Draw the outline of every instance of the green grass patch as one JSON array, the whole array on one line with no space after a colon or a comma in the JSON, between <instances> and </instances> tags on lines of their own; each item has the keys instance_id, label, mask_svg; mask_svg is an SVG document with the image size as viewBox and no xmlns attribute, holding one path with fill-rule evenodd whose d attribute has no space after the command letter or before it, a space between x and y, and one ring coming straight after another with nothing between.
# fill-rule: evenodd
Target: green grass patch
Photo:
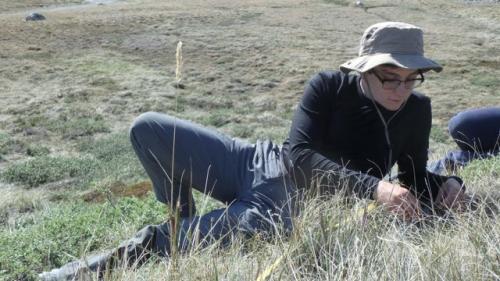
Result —
<instances>
[{"instance_id":1,"label":"green grass patch","mask_svg":"<svg viewBox=\"0 0 500 281\"><path fill-rule=\"evenodd\" d=\"M0 160L4 159L5 156L13 152L21 150L24 148L25 144L13 138L8 134L3 132L0 132Z\"/></svg>"},{"instance_id":2,"label":"green grass patch","mask_svg":"<svg viewBox=\"0 0 500 281\"><path fill-rule=\"evenodd\" d=\"M160 223L165 217L165 207L158 203L150 196L143 200L132 198L123 198L112 204L108 202L103 204L86 204L82 202L72 202L55 205L39 214L36 220L18 225L13 229L0 229L0 269L0 280L36 280L36 274L44 270L48 270L54 267L58 267L72 260L86 255L91 252L115 246L123 239L127 238L124 229L128 228L134 231L147 224Z\"/></svg>"},{"instance_id":3,"label":"green grass patch","mask_svg":"<svg viewBox=\"0 0 500 281\"><path fill-rule=\"evenodd\" d=\"M29 116L17 118L14 122L16 131L21 132L26 129L39 127L40 128L44 128L59 135L67 139L74 139L79 137L92 135L96 133L110 132L109 126L102 115L97 114L90 109L79 107L71 107L55 117L47 117L42 114L34 114Z\"/></svg>"},{"instance_id":4,"label":"green grass patch","mask_svg":"<svg viewBox=\"0 0 500 281\"><path fill-rule=\"evenodd\" d=\"M50 154L50 150L48 147L36 145L29 145L27 149L26 150L26 154L29 156L35 157L40 156L44 156Z\"/></svg>"},{"instance_id":5,"label":"green grass patch","mask_svg":"<svg viewBox=\"0 0 500 281\"><path fill-rule=\"evenodd\" d=\"M45 155L10 165L0 175L5 181L12 183L21 183L30 187L32 187L69 178L83 177L93 172L100 165L97 161L88 157L47 156Z\"/></svg>"},{"instance_id":6,"label":"green grass patch","mask_svg":"<svg viewBox=\"0 0 500 281\"><path fill-rule=\"evenodd\" d=\"M254 131L249 125L245 125L237 124L231 127L231 134L232 136L244 139L247 139L253 136Z\"/></svg>"},{"instance_id":7,"label":"green grass patch","mask_svg":"<svg viewBox=\"0 0 500 281\"><path fill-rule=\"evenodd\" d=\"M461 171L460 175L466 179L474 180L474 178L487 179L485 178L498 179L500 176L500 155L495 157L491 157L483 159L478 159L473 161L469 164Z\"/></svg>"},{"instance_id":8,"label":"green grass patch","mask_svg":"<svg viewBox=\"0 0 500 281\"><path fill-rule=\"evenodd\" d=\"M490 88L495 88L500 87L500 81L497 76L490 73L481 72L476 74L471 78L471 84L476 86Z\"/></svg>"},{"instance_id":9,"label":"green grass patch","mask_svg":"<svg viewBox=\"0 0 500 281\"><path fill-rule=\"evenodd\" d=\"M452 139L448 133L448 131L439 126L435 125L432 125L430 134L430 138L434 140L435 142L440 143L452 143Z\"/></svg>"},{"instance_id":10,"label":"green grass patch","mask_svg":"<svg viewBox=\"0 0 500 281\"><path fill-rule=\"evenodd\" d=\"M47 122L47 118L40 114L32 114L30 115L16 118L13 122L14 123L16 132L21 132L25 129L34 127L43 126L44 123Z\"/></svg>"},{"instance_id":11,"label":"green grass patch","mask_svg":"<svg viewBox=\"0 0 500 281\"><path fill-rule=\"evenodd\" d=\"M231 122L231 112L230 112L226 110L215 110L209 114L205 121L205 123L211 126L217 127L221 127Z\"/></svg>"},{"instance_id":12,"label":"green grass patch","mask_svg":"<svg viewBox=\"0 0 500 281\"><path fill-rule=\"evenodd\" d=\"M78 137L92 135L96 133L102 133L110 131L109 127L101 115L97 115L90 117L85 116L71 117L64 115L54 122L46 123L48 129L63 136L65 138L74 139Z\"/></svg>"},{"instance_id":13,"label":"green grass patch","mask_svg":"<svg viewBox=\"0 0 500 281\"><path fill-rule=\"evenodd\" d=\"M144 179L146 175L144 170L133 150L132 146L129 139L128 132L122 132L109 135L103 138L96 140L93 139L82 141L78 146L79 151L83 154L91 155L94 157L101 163L99 171L95 171L91 179L95 182L105 179L113 181L117 181L132 182Z\"/></svg>"},{"instance_id":14,"label":"green grass patch","mask_svg":"<svg viewBox=\"0 0 500 281\"><path fill-rule=\"evenodd\" d=\"M11 145L11 140L10 138L7 134L3 133L0 132L0 157L5 154L8 153L9 150Z\"/></svg>"},{"instance_id":15,"label":"green grass patch","mask_svg":"<svg viewBox=\"0 0 500 281\"><path fill-rule=\"evenodd\" d=\"M117 133L98 140L91 139L81 140L77 148L80 153L73 157L67 156L53 156L49 155L48 148L41 146L33 146L28 149L27 154L35 157L25 161L10 164L0 175L3 180L12 183L20 183L30 187L35 187L44 184L72 178L75 179L75 184L83 185L85 184L89 185L98 184L102 181L123 181L128 183L143 179L146 177L145 173L131 146L127 133Z\"/></svg>"}]
</instances>

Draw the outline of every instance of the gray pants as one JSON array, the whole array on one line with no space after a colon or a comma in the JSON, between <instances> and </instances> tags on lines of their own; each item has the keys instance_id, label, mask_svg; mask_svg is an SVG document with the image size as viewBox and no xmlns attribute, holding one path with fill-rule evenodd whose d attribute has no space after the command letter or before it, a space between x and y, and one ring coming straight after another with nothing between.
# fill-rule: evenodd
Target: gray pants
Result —
<instances>
[{"instance_id":1,"label":"gray pants","mask_svg":"<svg viewBox=\"0 0 500 281\"><path fill-rule=\"evenodd\" d=\"M280 148L269 141L259 141L255 144L228 137L213 130L163 114L149 112L139 116L131 126L130 137L134 150L152 181L155 194L158 200L172 207L176 207L180 218L177 247L182 251L189 249L193 242L205 244L215 240L227 244L235 234L249 237L258 232L264 236L271 235L276 231L287 233L292 229L292 218L297 193L286 172L280 156ZM140 256L147 257L151 252L167 257L170 252L170 222L161 224L148 226L139 231L134 238L124 242L118 249L119 254L128 256L129 262L136 261ZM216 210L200 216L196 216L196 207L192 198L191 187L229 205L225 208Z\"/></svg>"}]
</instances>

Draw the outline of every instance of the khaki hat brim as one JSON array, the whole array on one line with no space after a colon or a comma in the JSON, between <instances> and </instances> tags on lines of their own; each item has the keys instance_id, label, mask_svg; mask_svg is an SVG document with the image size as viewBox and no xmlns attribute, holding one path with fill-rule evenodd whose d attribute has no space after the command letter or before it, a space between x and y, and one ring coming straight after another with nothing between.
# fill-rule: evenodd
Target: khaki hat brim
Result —
<instances>
[{"instance_id":1,"label":"khaki hat brim","mask_svg":"<svg viewBox=\"0 0 500 281\"><path fill-rule=\"evenodd\" d=\"M358 57L354 59L348 61L340 66L340 70L344 72L356 71L362 73L366 72L372 69L377 66L385 64L391 64L403 68L408 69L412 69L425 71L432 70L439 72L443 70L442 66L432 60L419 55L409 55L387 54L375 54L373 55L369 55Z\"/></svg>"}]
</instances>

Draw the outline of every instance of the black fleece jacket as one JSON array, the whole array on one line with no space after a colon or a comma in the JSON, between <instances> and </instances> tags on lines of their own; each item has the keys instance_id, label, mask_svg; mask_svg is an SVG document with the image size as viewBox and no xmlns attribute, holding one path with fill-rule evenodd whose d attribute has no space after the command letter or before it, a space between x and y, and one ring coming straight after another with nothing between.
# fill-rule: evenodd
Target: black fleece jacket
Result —
<instances>
[{"instance_id":1,"label":"black fleece jacket","mask_svg":"<svg viewBox=\"0 0 500 281\"><path fill-rule=\"evenodd\" d=\"M390 172L393 165L397 162L399 183L410 189L414 194L426 200L436 197L439 187L448 178L427 172L426 167L432 116L430 99L422 94L413 92L402 109L397 112L389 111L378 105L383 117L388 125L389 146L383 123L372 100L365 96L360 89L359 76L334 71L319 73L311 79L305 89L303 97L295 113L288 139L283 143L283 156L285 165L299 187L311 188L313 186L323 191L333 192L342 189L352 192L362 197L371 197L379 181Z\"/></svg>"}]
</instances>

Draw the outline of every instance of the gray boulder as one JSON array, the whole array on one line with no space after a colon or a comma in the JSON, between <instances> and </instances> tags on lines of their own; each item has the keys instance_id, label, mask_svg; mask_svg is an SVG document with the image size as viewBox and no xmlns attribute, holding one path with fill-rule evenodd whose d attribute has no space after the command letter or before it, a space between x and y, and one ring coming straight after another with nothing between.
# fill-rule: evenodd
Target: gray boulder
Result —
<instances>
[{"instance_id":1,"label":"gray boulder","mask_svg":"<svg viewBox=\"0 0 500 281\"><path fill-rule=\"evenodd\" d=\"M39 13L34 12L32 13L27 16L26 16L25 20L28 21L38 21L47 19L43 15Z\"/></svg>"}]
</instances>

